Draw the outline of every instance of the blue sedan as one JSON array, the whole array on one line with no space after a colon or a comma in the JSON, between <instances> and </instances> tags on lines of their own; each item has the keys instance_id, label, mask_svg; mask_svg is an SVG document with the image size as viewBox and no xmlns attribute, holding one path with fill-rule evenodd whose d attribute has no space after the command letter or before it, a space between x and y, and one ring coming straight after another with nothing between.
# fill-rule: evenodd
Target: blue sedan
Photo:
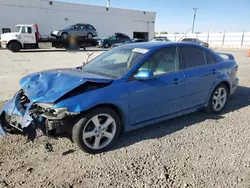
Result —
<instances>
[{"instance_id":1,"label":"blue sedan","mask_svg":"<svg viewBox=\"0 0 250 188\"><path fill-rule=\"evenodd\" d=\"M20 83L22 89L16 93L12 99L6 103L0 111L1 118L0 131L4 135L4 130L17 129L21 131L32 141L36 136L36 129L41 130L46 135L52 137L65 136L70 138L83 150L90 153L99 153L107 150L117 141L121 132L125 132L152 124L202 109L210 113L218 113L222 111L228 99L236 90L239 80L236 76L238 65L231 54L222 54L229 57L225 60L221 55L209 49L199 45L186 43L152 43L148 42L123 45L106 52L97 57L85 65L75 68L50 70L31 74L21 79Z\"/></svg>"}]
</instances>

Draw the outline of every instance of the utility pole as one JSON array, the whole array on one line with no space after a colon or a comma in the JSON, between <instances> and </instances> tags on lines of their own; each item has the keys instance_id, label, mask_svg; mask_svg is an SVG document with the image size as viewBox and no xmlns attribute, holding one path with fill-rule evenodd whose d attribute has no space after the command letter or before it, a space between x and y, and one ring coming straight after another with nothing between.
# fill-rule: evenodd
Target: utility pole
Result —
<instances>
[{"instance_id":1,"label":"utility pole","mask_svg":"<svg viewBox=\"0 0 250 188\"><path fill-rule=\"evenodd\" d=\"M194 33L194 28L196 16L196 11L197 13L198 8L193 8L194 12L193 22L192 29L192 33Z\"/></svg>"},{"instance_id":2,"label":"utility pole","mask_svg":"<svg viewBox=\"0 0 250 188\"><path fill-rule=\"evenodd\" d=\"M107 8L110 8L110 0L107 0Z\"/></svg>"}]
</instances>

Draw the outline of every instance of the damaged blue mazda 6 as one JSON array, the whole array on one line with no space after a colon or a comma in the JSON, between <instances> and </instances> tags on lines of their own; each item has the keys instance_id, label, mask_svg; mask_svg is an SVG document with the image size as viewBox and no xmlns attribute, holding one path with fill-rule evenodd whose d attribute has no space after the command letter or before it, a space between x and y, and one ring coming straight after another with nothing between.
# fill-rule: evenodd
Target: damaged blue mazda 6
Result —
<instances>
[{"instance_id":1,"label":"damaged blue mazda 6","mask_svg":"<svg viewBox=\"0 0 250 188\"><path fill-rule=\"evenodd\" d=\"M48 137L68 137L83 150L90 153L99 153L107 150L117 141L121 132L125 132L199 110L203 109L211 113L218 113L222 111L228 99L235 91L239 81L236 76L238 65L231 54L220 54L202 46L190 43L151 43L147 42L123 45L106 52L80 67L65 69L48 70L28 75L20 80L21 89L0 110L1 119L0 124L0 131L3 135L11 129L20 130L30 140L35 140L38 130ZM222 55L228 56L224 59Z\"/></svg>"}]
</instances>

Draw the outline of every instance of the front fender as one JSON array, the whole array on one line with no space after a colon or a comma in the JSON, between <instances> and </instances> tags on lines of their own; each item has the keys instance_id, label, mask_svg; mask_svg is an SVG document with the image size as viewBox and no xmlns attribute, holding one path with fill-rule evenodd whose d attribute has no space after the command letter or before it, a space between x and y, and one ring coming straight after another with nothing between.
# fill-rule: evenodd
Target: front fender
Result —
<instances>
[{"instance_id":1,"label":"front fender","mask_svg":"<svg viewBox=\"0 0 250 188\"><path fill-rule=\"evenodd\" d=\"M21 45L22 49L24 46L22 42L20 40L16 39L11 39L13 40L8 41L7 46L12 42L17 42Z\"/></svg>"},{"instance_id":2,"label":"front fender","mask_svg":"<svg viewBox=\"0 0 250 188\"><path fill-rule=\"evenodd\" d=\"M86 111L96 106L103 104L111 104L117 106L121 111L126 112L127 110L127 105L125 104L128 104L123 98L126 88L124 85L116 84L117 85L113 85L99 89L98 89L80 94L66 99L58 103L53 106L55 108L66 108L70 112L76 112L74 113Z\"/></svg>"}]
</instances>

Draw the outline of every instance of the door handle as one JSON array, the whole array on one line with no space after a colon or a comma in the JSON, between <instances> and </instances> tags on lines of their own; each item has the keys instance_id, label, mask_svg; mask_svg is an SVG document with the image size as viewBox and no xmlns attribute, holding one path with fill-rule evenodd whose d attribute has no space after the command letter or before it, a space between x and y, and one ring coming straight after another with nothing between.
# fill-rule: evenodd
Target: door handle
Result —
<instances>
[{"instance_id":1,"label":"door handle","mask_svg":"<svg viewBox=\"0 0 250 188\"><path fill-rule=\"evenodd\" d=\"M173 84L177 84L175 85L179 84L179 79L177 77L175 80L174 78Z\"/></svg>"},{"instance_id":2,"label":"door handle","mask_svg":"<svg viewBox=\"0 0 250 188\"><path fill-rule=\"evenodd\" d=\"M212 70L213 74L216 74L217 73L216 69L214 69Z\"/></svg>"}]
</instances>

